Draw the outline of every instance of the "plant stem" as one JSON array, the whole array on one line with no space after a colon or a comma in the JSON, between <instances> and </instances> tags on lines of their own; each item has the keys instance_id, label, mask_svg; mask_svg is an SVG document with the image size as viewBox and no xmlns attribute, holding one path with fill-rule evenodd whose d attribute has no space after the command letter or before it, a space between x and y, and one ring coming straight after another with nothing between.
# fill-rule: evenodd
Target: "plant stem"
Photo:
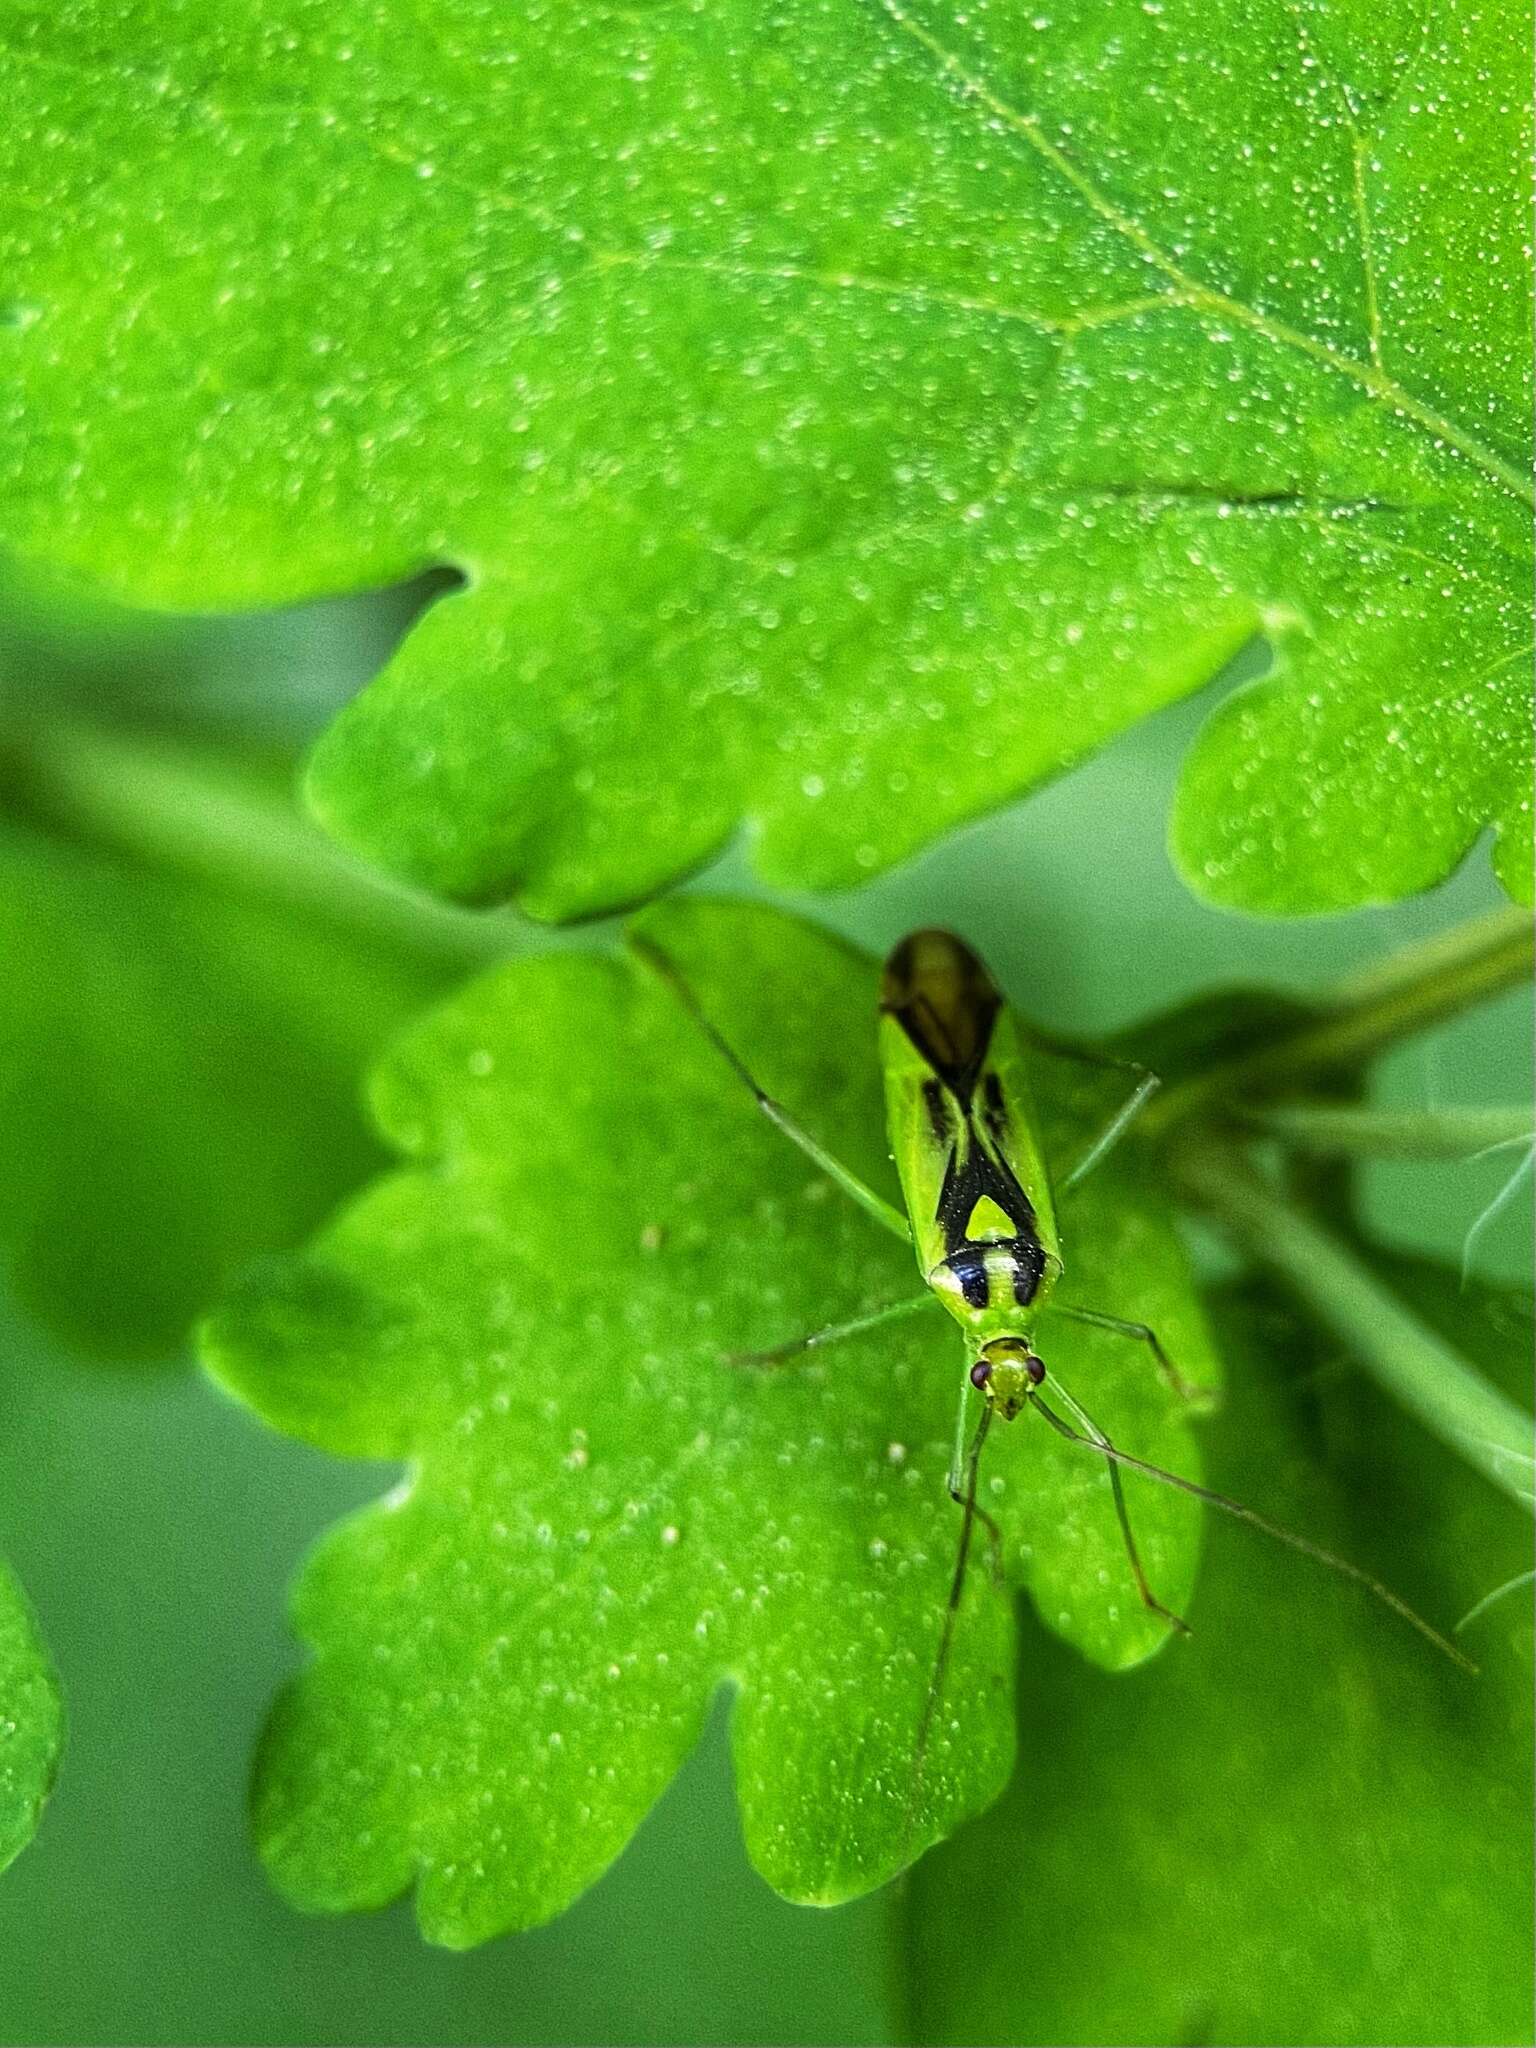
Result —
<instances>
[{"instance_id":1,"label":"plant stem","mask_svg":"<svg viewBox=\"0 0 1536 2048\"><path fill-rule=\"evenodd\" d=\"M1525 935L1525 960L1529 971L1533 922L1531 911L1510 905L1486 913L1393 952L1338 980L1322 1000L1325 1006L1337 1011L1381 1004L1412 989L1432 989L1449 977L1456 978L1478 961L1486 961L1508 941Z\"/></svg>"},{"instance_id":2,"label":"plant stem","mask_svg":"<svg viewBox=\"0 0 1536 2048\"><path fill-rule=\"evenodd\" d=\"M280 788L227 760L142 734L75 724L53 724L27 741L21 753L28 795L39 811L78 838L123 852L154 867L197 876L247 897L280 903L389 945L473 966L504 956L516 944L519 923L507 914L470 912L412 891L347 853L301 815Z\"/></svg>"},{"instance_id":3,"label":"plant stem","mask_svg":"<svg viewBox=\"0 0 1536 2048\"><path fill-rule=\"evenodd\" d=\"M1396 956L1384 967L1341 984L1318 1005L1321 1015L1168 1091L1147 1113L1144 1130L1165 1132L1192 1115L1235 1099L1245 1106L1309 1076L1354 1067L1398 1041L1428 1029L1481 1002L1529 981L1536 958L1530 914L1515 909L1494 912Z\"/></svg>"},{"instance_id":4,"label":"plant stem","mask_svg":"<svg viewBox=\"0 0 1536 2048\"><path fill-rule=\"evenodd\" d=\"M1508 1495L1531 1509L1536 1458L1532 1418L1493 1386L1398 1299L1351 1251L1311 1216L1292 1206L1232 1146L1192 1141L1178 1148L1173 1162L1183 1191L1259 1263L1278 1275L1341 1340L1392 1397Z\"/></svg>"},{"instance_id":5,"label":"plant stem","mask_svg":"<svg viewBox=\"0 0 1536 2048\"><path fill-rule=\"evenodd\" d=\"M1530 1143L1535 1135L1530 1107L1481 1107L1399 1110L1303 1101L1252 1110L1239 1119L1256 1133L1275 1138L1289 1148L1323 1156L1350 1156L1428 1160L1467 1159L1491 1150Z\"/></svg>"}]
</instances>

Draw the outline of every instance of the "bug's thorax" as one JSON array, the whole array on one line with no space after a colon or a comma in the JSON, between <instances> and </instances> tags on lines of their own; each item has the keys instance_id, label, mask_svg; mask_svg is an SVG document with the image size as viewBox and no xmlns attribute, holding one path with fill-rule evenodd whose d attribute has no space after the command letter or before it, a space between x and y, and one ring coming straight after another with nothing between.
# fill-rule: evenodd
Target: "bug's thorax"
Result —
<instances>
[{"instance_id":1,"label":"bug's thorax","mask_svg":"<svg viewBox=\"0 0 1536 2048\"><path fill-rule=\"evenodd\" d=\"M1059 1262L1048 1259L1036 1241L1015 1237L1000 1243L964 1243L925 1273L926 1283L979 1346L1003 1334L1027 1335L1059 1269Z\"/></svg>"}]
</instances>

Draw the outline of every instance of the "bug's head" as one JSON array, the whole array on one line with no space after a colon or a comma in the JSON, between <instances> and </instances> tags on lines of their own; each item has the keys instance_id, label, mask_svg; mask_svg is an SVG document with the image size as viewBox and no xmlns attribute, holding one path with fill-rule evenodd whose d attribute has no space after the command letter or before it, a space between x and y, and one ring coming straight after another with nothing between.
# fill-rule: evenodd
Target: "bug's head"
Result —
<instances>
[{"instance_id":1,"label":"bug's head","mask_svg":"<svg viewBox=\"0 0 1536 2048\"><path fill-rule=\"evenodd\" d=\"M1046 1377L1046 1367L1023 1338L1007 1336L995 1339L983 1346L970 1374L972 1384L984 1393L989 1403L1003 1420L1013 1420Z\"/></svg>"}]
</instances>

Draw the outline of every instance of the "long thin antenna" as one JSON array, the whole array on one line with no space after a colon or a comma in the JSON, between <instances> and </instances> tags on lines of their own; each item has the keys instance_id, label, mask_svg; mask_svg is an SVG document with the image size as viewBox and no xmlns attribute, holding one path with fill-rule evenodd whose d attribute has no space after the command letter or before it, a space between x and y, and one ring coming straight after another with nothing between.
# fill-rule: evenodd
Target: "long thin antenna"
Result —
<instances>
[{"instance_id":1,"label":"long thin antenna","mask_svg":"<svg viewBox=\"0 0 1536 2048\"><path fill-rule=\"evenodd\" d=\"M670 956L643 934L630 933L628 943L634 954L648 965L672 992L688 1017L755 1100L759 1111L857 1204L904 1243L911 1244L911 1233L907 1218L845 1166L780 1103L762 1088L751 1070L707 1014L690 982Z\"/></svg>"},{"instance_id":2,"label":"long thin antenna","mask_svg":"<svg viewBox=\"0 0 1536 2048\"><path fill-rule=\"evenodd\" d=\"M912 1778L903 1825L901 1852L904 1863L922 1787L929 1742L942 1691L963 1593L973 1529L980 1513L976 1501L980 1456L991 1424L992 1410L989 1401L984 1405L967 1453L962 1525L938 1649L917 1734Z\"/></svg>"},{"instance_id":3,"label":"long thin antenna","mask_svg":"<svg viewBox=\"0 0 1536 2048\"><path fill-rule=\"evenodd\" d=\"M1363 1569L1230 1498L1122 1450L1103 1438L1096 1439L1075 1430L1036 1394L1031 1403L1058 1434L1097 1452L1115 1464L1127 1466L1203 1501L1360 1584L1463 1670L1475 1674L1478 1667L1395 1593Z\"/></svg>"}]
</instances>

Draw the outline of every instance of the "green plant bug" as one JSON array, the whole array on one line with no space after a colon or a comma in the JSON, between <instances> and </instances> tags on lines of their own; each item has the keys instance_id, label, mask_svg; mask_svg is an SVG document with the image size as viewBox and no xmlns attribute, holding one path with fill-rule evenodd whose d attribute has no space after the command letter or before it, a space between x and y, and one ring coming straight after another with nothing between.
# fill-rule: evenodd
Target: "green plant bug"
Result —
<instances>
[{"instance_id":1,"label":"green plant bug","mask_svg":"<svg viewBox=\"0 0 1536 2048\"><path fill-rule=\"evenodd\" d=\"M948 1485L963 1515L940 1642L914 1754L919 1778L963 1594L974 1524L984 1525L999 1559L1002 1532L977 1501L978 1471L989 1428L1033 1410L1059 1435L1105 1460L1119 1528L1140 1598L1178 1634L1188 1625L1156 1598L1141 1564L1120 1475L1123 1466L1192 1495L1354 1580L1465 1669L1476 1669L1462 1653L1389 1588L1359 1567L1228 1497L1132 1454L1113 1442L1035 1348L1037 1325L1051 1317L1090 1325L1142 1344L1153 1364L1182 1399L1198 1400L1204 1392L1185 1381L1154 1331L1142 1324L1054 1298L1065 1265L1057 1207L1109 1152L1160 1084L1156 1076L1128 1061L1074 1051L1074 1057L1131 1071L1137 1078L1127 1098L1056 1187L1042 1148L1020 1026L981 959L961 938L930 928L905 937L890 953L882 977L877 1031L890 1143L906 1207L905 1215L851 1172L761 1086L709 1017L677 965L648 938L632 941L754 1097L761 1112L876 1221L912 1246L925 1288L917 1295L763 1352L733 1355L732 1365L778 1366L808 1352L942 1304L964 1332L965 1351ZM973 1426L968 1417L978 1394L982 1405ZM1068 1421L1045 1397L1047 1391L1074 1420Z\"/></svg>"}]
</instances>

